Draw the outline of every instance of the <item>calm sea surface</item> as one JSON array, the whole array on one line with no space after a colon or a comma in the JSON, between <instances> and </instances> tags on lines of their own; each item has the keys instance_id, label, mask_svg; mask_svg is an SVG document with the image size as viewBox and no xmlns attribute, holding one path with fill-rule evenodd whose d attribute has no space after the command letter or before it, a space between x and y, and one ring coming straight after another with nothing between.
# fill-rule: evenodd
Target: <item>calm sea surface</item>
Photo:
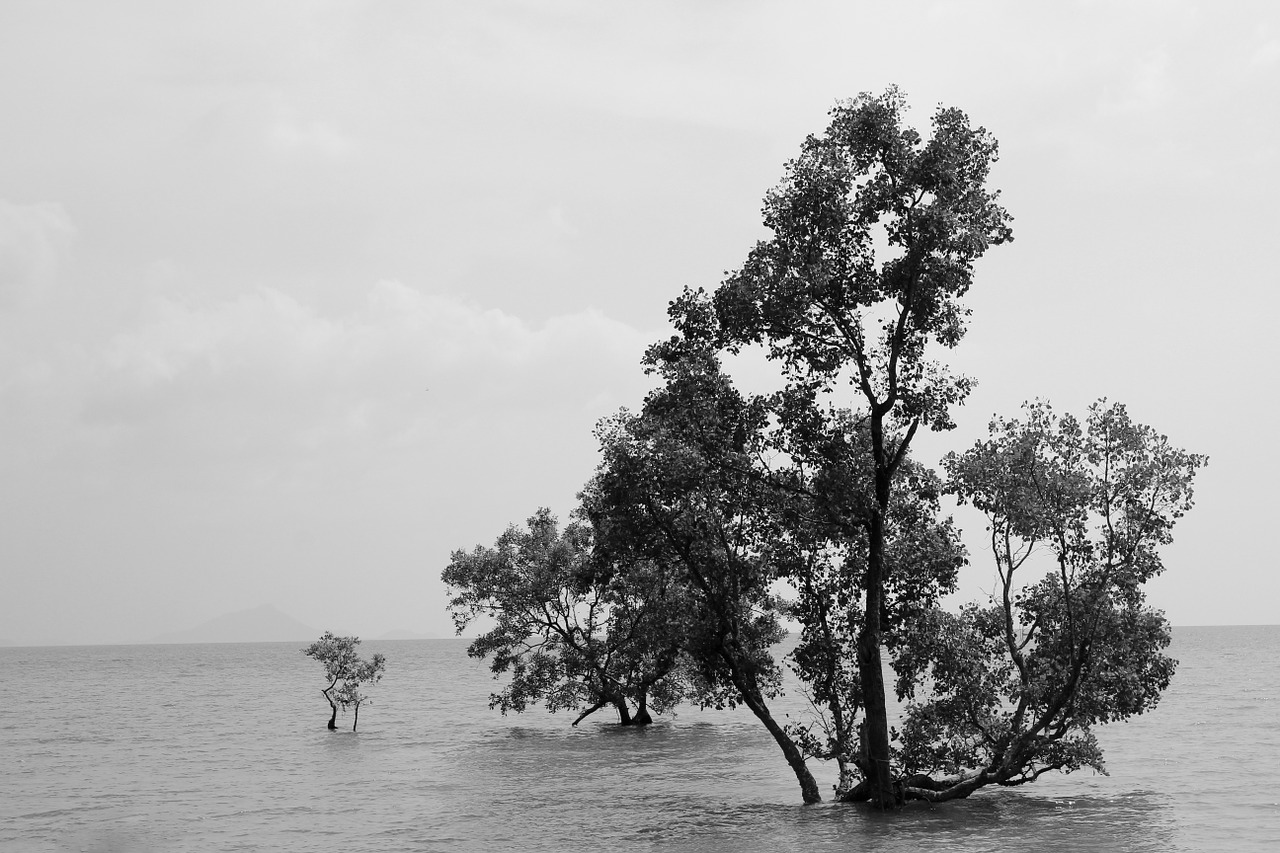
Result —
<instances>
[{"instance_id":1,"label":"calm sea surface","mask_svg":"<svg viewBox=\"0 0 1280 853\"><path fill-rule=\"evenodd\" d=\"M388 673L362 711L359 733L327 731L320 668L293 644L0 648L0 851L282 851L659 850L1280 851L1280 627L1176 628L1172 654L1182 661L1173 685L1154 713L1100 731L1112 775L1049 777L1022 789L983 791L966 801L935 807L917 804L890 816L842 805L801 806L798 788L772 741L748 713L687 711L645 730L621 730L604 719L572 729L569 717L539 711L504 718L486 707L492 683L483 664L467 658L462 640L366 642L361 651L386 653ZM793 695L782 703L799 714L803 702ZM834 773L814 767L827 791Z\"/></svg>"}]
</instances>

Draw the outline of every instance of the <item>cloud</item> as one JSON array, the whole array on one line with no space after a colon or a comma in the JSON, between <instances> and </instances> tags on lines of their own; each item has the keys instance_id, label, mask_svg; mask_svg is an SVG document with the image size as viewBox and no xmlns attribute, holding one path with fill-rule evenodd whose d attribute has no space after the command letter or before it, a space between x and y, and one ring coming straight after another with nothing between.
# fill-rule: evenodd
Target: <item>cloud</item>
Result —
<instances>
[{"instance_id":1,"label":"cloud","mask_svg":"<svg viewBox=\"0 0 1280 853\"><path fill-rule=\"evenodd\" d=\"M476 442L537 422L575 425L581 445L590 448L589 426L594 419L638 398L644 383L637 360L652 337L591 309L557 316L536 327L500 309L482 307L451 293L421 291L390 279L371 286L358 309L332 316L281 290L265 287L213 304L151 292L128 327L92 341L58 342L51 327L43 348L23 353L23 380L0 384L0 429L11 447L43 446L47 463L87 458L132 476L152 472L155 476L287 478L334 458L381 456L394 446L421 454L442 443Z\"/></svg>"},{"instance_id":2,"label":"cloud","mask_svg":"<svg viewBox=\"0 0 1280 853\"><path fill-rule=\"evenodd\" d=\"M333 125L327 122L315 121L301 123L280 118L271 128L268 135L268 144L275 150L286 154L301 153L313 153L329 159L338 159L348 154L354 147L353 142Z\"/></svg>"},{"instance_id":3,"label":"cloud","mask_svg":"<svg viewBox=\"0 0 1280 853\"><path fill-rule=\"evenodd\" d=\"M1172 93L1169 76L1170 58L1167 51L1162 49L1149 52L1134 62L1125 70L1120 85L1113 88L1109 86L1104 94L1100 108L1104 115L1122 114L1155 110L1169 101Z\"/></svg>"},{"instance_id":4,"label":"cloud","mask_svg":"<svg viewBox=\"0 0 1280 853\"><path fill-rule=\"evenodd\" d=\"M260 287L217 299L206 289L179 286L183 270L160 263L157 278L134 286L128 305L103 310L103 288L87 288L91 303L70 298L13 312L11 325L31 333L0 339L0 504L21 534L6 539L0 558L20 571L14 594L71 620L91 620L104 601L115 614L149 608L162 613L190 598L250 604L265 586L324 603L357 560L385 585L396 577L397 594L434 582L421 566L543 504L566 510L596 462L592 423L623 405L636 405L648 382L637 365L644 346L655 337L588 308L554 315L539 324L452 292L416 288L397 280L377 281L341 308L276 287ZM64 592L71 576L83 578L78 597Z\"/></svg>"},{"instance_id":5,"label":"cloud","mask_svg":"<svg viewBox=\"0 0 1280 853\"><path fill-rule=\"evenodd\" d=\"M0 309L14 308L23 304L50 286L56 279L60 262L76 232L70 217L60 205L52 203L21 205L0 199Z\"/></svg>"},{"instance_id":6,"label":"cloud","mask_svg":"<svg viewBox=\"0 0 1280 853\"><path fill-rule=\"evenodd\" d=\"M1270 39L1255 50L1250 57L1250 65L1255 69L1261 70L1268 69L1280 62L1280 39Z\"/></svg>"}]
</instances>

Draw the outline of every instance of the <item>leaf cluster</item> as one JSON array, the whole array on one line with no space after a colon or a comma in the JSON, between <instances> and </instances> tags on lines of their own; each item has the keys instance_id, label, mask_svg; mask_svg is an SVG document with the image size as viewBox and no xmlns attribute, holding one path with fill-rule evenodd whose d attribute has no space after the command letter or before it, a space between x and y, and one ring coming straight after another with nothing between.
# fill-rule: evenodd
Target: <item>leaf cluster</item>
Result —
<instances>
[{"instance_id":1,"label":"leaf cluster","mask_svg":"<svg viewBox=\"0 0 1280 853\"><path fill-rule=\"evenodd\" d=\"M354 636L338 636L327 630L321 637L303 650L305 655L318 661L324 668L329 685L323 692L330 702L343 708L358 707L370 698L361 688L362 685L372 685L380 682L385 670L385 655L376 652L370 660L361 659L357 649L361 639Z\"/></svg>"},{"instance_id":2,"label":"leaf cluster","mask_svg":"<svg viewBox=\"0 0 1280 853\"><path fill-rule=\"evenodd\" d=\"M992 246L1012 240L1009 214L998 203L999 193L986 190L986 178L999 153L997 143L985 129L972 127L962 110L940 108L933 118L930 139L901 123L906 97L895 88L879 96L863 95L834 107L826 133L806 139L797 158L787 163L781 183L766 196L762 218L774 236L757 244L742 267L716 291L712 301L719 324L720 342L732 350L760 342L794 379L832 383L845 376L879 415L895 411L904 422L921 421L938 430L952 426L947 408L964 400L972 383L924 357L930 340L950 349L963 337L969 311L959 302L971 286L974 262Z\"/></svg>"},{"instance_id":3,"label":"leaf cluster","mask_svg":"<svg viewBox=\"0 0 1280 853\"><path fill-rule=\"evenodd\" d=\"M562 529L549 510L541 509L521 528L511 525L491 547L455 552L442 577L450 589L450 609L459 634L480 619L492 625L469 645L470 656L489 659L494 676L511 675L503 688L491 696L491 706L504 712L525 710L530 703L541 702L551 711L587 709L586 714L609 704L628 715L627 701L661 712L680 702L687 690L679 664L679 622L670 617L679 611L679 583L654 564L637 561L624 566L605 557L596 545L593 526L579 519Z\"/></svg>"},{"instance_id":4,"label":"leaf cluster","mask_svg":"<svg viewBox=\"0 0 1280 853\"><path fill-rule=\"evenodd\" d=\"M1124 406L1103 401L1093 404L1083 422L1069 415L1057 416L1046 402L1026 404L1023 418L993 420L990 438L944 460L952 494L986 514L998 586L988 605L969 605L958 614L922 613L910 628L896 661L899 694L911 701L901 736L901 759L907 772L951 774L959 790L982 784L1022 784L1050 770L1106 769L1092 727L1143 713L1157 703L1177 664L1162 653L1171 639L1166 618L1146 605L1143 584L1163 569L1159 548L1172 542L1172 526L1192 505L1192 479L1206 458L1172 447L1166 437L1131 420ZM1048 558L1048 566L1030 560L1037 551Z\"/></svg>"}]
</instances>

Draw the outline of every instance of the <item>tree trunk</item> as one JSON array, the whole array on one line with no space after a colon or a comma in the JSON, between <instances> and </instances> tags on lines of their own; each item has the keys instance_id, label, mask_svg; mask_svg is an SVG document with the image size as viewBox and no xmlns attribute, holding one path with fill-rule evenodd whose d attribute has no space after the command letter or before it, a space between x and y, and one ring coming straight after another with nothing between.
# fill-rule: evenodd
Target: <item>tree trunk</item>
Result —
<instances>
[{"instance_id":1,"label":"tree trunk","mask_svg":"<svg viewBox=\"0 0 1280 853\"><path fill-rule=\"evenodd\" d=\"M732 680L740 695L749 708L766 727L781 749L788 764L795 774L802 791L803 802L810 804L821 802L821 797L816 781L812 775L798 746L772 716L759 693L753 688L749 689L743 677L732 661L728 661Z\"/></svg>"},{"instance_id":2,"label":"tree trunk","mask_svg":"<svg viewBox=\"0 0 1280 853\"><path fill-rule=\"evenodd\" d=\"M332 731L336 730L336 720L338 709L330 694L331 687L321 691L326 700L330 705L332 713L327 725L328 730Z\"/></svg>"},{"instance_id":3,"label":"tree trunk","mask_svg":"<svg viewBox=\"0 0 1280 853\"><path fill-rule=\"evenodd\" d=\"M625 699L615 699L612 703L618 711L621 726L626 726L634 725L634 721L626 702Z\"/></svg>"},{"instance_id":4,"label":"tree trunk","mask_svg":"<svg viewBox=\"0 0 1280 853\"><path fill-rule=\"evenodd\" d=\"M354 707L354 715L352 731L355 732L358 724L359 707L359 703L357 702Z\"/></svg>"},{"instance_id":5,"label":"tree trunk","mask_svg":"<svg viewBox=\"0 0 1280 853\"><path fill-rule=\"evenodd\" d=\"M884 602L884 514L888 502L889 480L888 472L877 471L877 495L879 510L874 513L870 524L864 622L857 643L859 669L864 696L866 729L864 743L867 767L862 768L871 784L871 800L880 809L893 808L900 804L900 797L894 789L891 761L889 730L881 651L882 632L881 619Z\"/></svg>"},{"instance_id":6,"label":"tree trunk","mask_svg":"<svg viewBox=\"0 0 1280 853\"><path fill-rule=\"evenodd\" d=\"M633 718L633 724L641 726L652 724L653 720L650 713L647 708L647 694L641 693L638 701L637 710Z\"/></svg>"},{"instance_id":7,"label":"tree trunk","mask_svg":"<svg viewBox=\"0 0 1280 853\"><path fill-rule=\"evenodd\" d=\"M576 727L582 720L609 703L607 699L601 699L590 707L582 711L573 722L572 725Z\"/></svg>"}]
</instances>

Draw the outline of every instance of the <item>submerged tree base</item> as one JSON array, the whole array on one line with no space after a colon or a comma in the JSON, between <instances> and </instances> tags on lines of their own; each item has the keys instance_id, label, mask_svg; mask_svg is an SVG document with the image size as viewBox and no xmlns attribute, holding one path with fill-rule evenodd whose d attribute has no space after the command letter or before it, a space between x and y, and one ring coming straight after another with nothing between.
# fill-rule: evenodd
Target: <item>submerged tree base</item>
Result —
<instances>
[{"instance_id":1,"label":"submerged tree base","mask_svg":"<svg viewBox=\"0 0 1280 853\"><path fill-rule=\"evenodd\" d=\"M606 706L612 705L617 712L620 726L647 726L654 722L646 704L641 704L634 713L624 700L612 700L606 698L583 710L571 724L575 727L587 717Z\"/></svg>"},{"instance_id":2,"label":"submerged tree base","mask_svg":"<svg viewBox=\"0 0 1280 853\"><path fill-rule=\"evenodd\" d=\"M940 801L946 799L966 798L973 789L959 790L952 794L950 789L963 787L961 779L936 780L926 774L917 774L893 781L893 806L900 806L910 800ZM870 780L864 779L851 789L839 794L836 799L841 802L854 803L871 802L873 798L873 785Z\"/></svg>"},{"instance_id":3,"label":"submerged tree base","mask_svg":"<svg viewBox=\"0 0 1280 853\"><path fill-rule=\"evenodd\" d=\"M922 801L936 803L966 798L979 789L991 785L1013 787L1032 781L1047 770L1060 768L1045 768L1035 774L1004 779L986 770L969 772L936 778L923 774L915 774L893 780L894 806L899 807L909 801ZM850 803L872 802L873 797L873 786L870 780L864 779L851 789L837 794L836 801Z\"/></svg>"}]
</instances>

